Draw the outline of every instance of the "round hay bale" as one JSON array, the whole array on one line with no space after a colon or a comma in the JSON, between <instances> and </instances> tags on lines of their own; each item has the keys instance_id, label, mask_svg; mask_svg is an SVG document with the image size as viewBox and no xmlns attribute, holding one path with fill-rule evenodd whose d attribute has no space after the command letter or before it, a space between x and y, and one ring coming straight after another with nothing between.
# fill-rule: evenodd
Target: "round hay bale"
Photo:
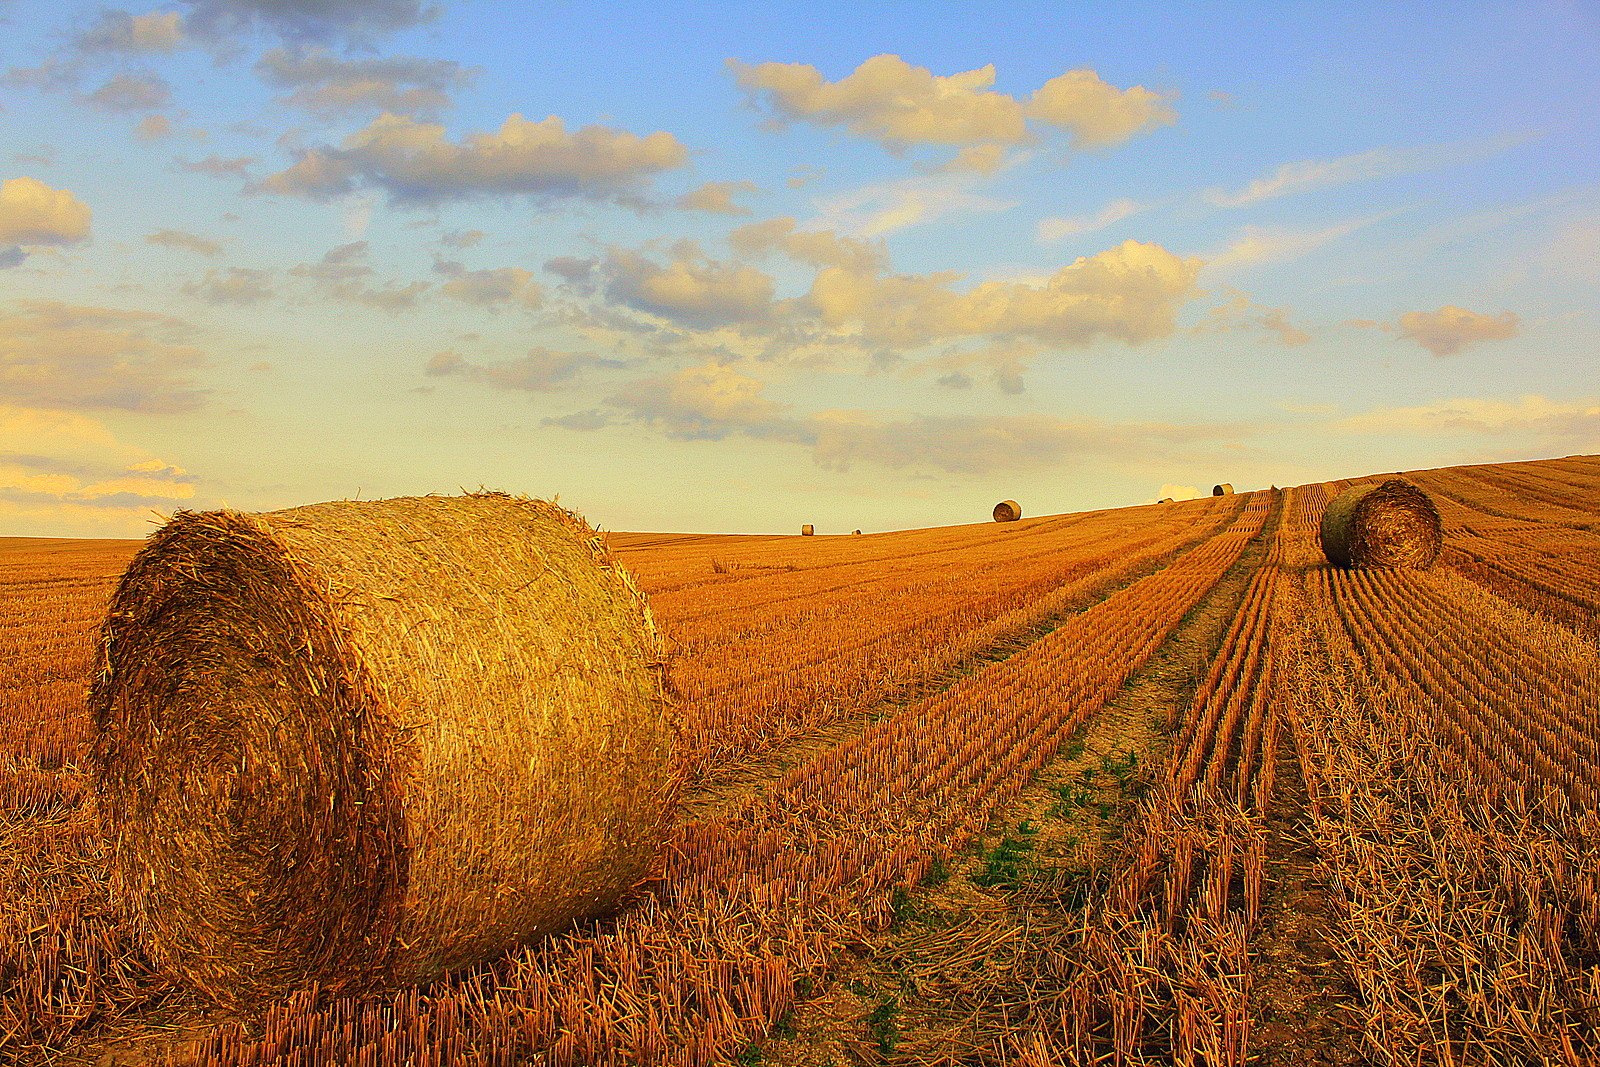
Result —
<instances>
[{"instance_id":1,"label":"round hay bale","mask_svg":"<svg viewBox=\"0 0 1600 1067\"><path fill-rule=\"evenodd\" d=\"M1010 522L1020 520L1022 513L1020 507L1015 500L1005 500L995 505L992 513L994 522Z\"/></svg>"},{"instance_id":2,"label":"round hay bale","mask_svg":"<svg viewBox=\"0 0 1600 1067\"><path fill-rule=\"evenodd\" d=\"M1169 504L1174 502L1174 498L1170 497L1160 499L1159 503L1164 504Z\"/></svg>"},{"instance_id":3,"label":"round hay bale","mask_svg":"<svg viewBox=\"0 0 1600 1067\"><path fill-rule=\"evenodd\" d=\"M811 524L804 524L801 528L801 532L802 536L814 536L814 526Z\"/></svg>"},{"instance_id":4,"label":"round hay bale","mask_svg":"<svg viewBox=\"0 0 1600 1067\"><path fill-rule=\"evenodd\" d=\"M1221 483L1214 486L1212 495L1217 496L1230 495L1234 493L1234 489L1231 483Z\"/></svg>"},{"instance_id":5,"label":"round hay bale","mask_svg":"<svg viewBox=\"0 0 1600 1067\"><path fill-rule=\"evenodd\" d=\"M94 720L92 758L115 895L131 914L152 957L219 1002L248 1011L316 980L329 995L395 988L502 955L547 933L612 909L651 875L677 803L673 723L663 696L661 647L646 603L583 519L551 503L498 493L319 503L265 514L179 511L137 554L120 581L102 629L90 704Z\"/></svg>"},{"instance_id":6,"label":"round hay bale","mask_svg":"<svg viewBox=\"0 0 1600 1067\"><path fill-rule=\"evenodd\" d=\"M857 529L853 531L853 535L859 535L863 532L859 529Z\"/></svg>"},{"instance_id":7,"label":"round hay bale","mask_svg":"<svg viewBox=\"0 0 1600 1067\"><path fill-rule=\"evenodd\" d=\"M1344 568L1428 568L1438 556L1442 540L1441 521L1437 509L1425 492L1407 480L1392 478L1381 483L1369 482L1352 486L1333 499L1325 509L1320 528L1321 545L1328 561Z\"/></svg>"}]
</instances>

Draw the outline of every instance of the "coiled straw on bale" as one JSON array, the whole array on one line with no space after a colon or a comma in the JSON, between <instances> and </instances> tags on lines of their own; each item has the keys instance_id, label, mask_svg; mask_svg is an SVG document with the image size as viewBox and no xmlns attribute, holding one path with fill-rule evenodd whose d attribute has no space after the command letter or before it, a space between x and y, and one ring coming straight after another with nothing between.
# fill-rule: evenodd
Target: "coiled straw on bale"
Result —
<instances>
[{"instance_id":1,"label":"coiled straw on bale","mask_svg":"<svg viewBox=\"0 0 1600 1067\"><path fill-rule=\"evenodd\" d=\"M1004 500L994 506L992 519L996 522L1007 522L1016 521L1021 518L1021 508L1015 500Z\"/></svg>"},{"instance_id":2,"label":"coiled straw on bale","mask_svg":"<svg viewBox=\"0 0 1600 1067\"><path fill-rule=\"evenodd\" d=\"M1341 567L1372 568L1388 567L1426 569L1437 557L1442 542L1441 519L1433 502L1421 489L1404 479L1392 478L1381 483L1369 482L1350 487L1331 501L1325 509L1320 528L1321 545L1328 560Z\"/></svg>"},{"instance_id":3,"label":"coiled straw on bale","mask_svg":"<svg viewBox=\"0 0 1600 1067\"><path fill-rule=\"evenodd\" d=\"M1230 495L1234 493L1234 489L1231 483L1221 483L1214 486L1212 495L1217 496Z\"/></svg>"},{"instance_id":4,"label":"coiled straw on bale","mask_svg":"<svg viewBox=\"0 0 1600 1067\"><path fill-rule=\"evenodd\" d=\"M98 670L89 696L96 729L92 749L102 820L111 848L112 890L131 913L153 958L220 1002L248 1010L316 979L331 995L394 987L493 958L560 927L608 911L650 875L676 803L671 724L662 693L659 644L647 605L583 519L551 503L492 492L461 496L321 503L264 514L181 511L139 551L120 582L101 632Z\"/></svg>"}]
</instances>

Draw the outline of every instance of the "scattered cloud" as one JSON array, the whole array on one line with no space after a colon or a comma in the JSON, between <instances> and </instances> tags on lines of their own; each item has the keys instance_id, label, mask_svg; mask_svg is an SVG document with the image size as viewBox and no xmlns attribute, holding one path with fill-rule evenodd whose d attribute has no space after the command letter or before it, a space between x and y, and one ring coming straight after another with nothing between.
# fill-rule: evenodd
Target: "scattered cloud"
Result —
<instances>
[{"instance_id":1,"label":"scattered cloud","mask_svg":"<svg viewBox=\"0 0 1600 1067\"><path fill-rule=\"evenodd\" d=\"M841 267L852 271L871 273L886 269L890 259L882 242L853 237L841 237L832 230L797 232L797 221L791 217L777 217L741 227L731 232L728 241L733 250L742 255L753 256L778 251L798 261L817 267Z\"/></svg>"},{"instance_id":2,"label":"scattered cloud","mask_svg":"<svg viewBox=\"0 0 1600 1067\"><path fill-rule=\"evenodd\" d=\"M569 283L580 284L590 281L598 264L598 260L561 256L546 260L542 265L544 270L559 276Z\"/></svg>"},{"instance_id":3,"label":"scattered cloud","mask_svg":"<svg viewBox=\"0 0 1600 1067\"><path fill-rule=\"evenodd\" d=\"M1175 116L1161 95L1138 87L1120 91L1086 69L1070 71L1046 82L1027 102L992 90L996 74L994 64L942 77L890 53L867 59L852 74L829 83L816 67L799 63L767 62L751 65L732 58L726 64L741 88L770 105L778 124L805 122L824 127L841 126L896 153L920 145L956 146L993 152L994 147L1027 143L1037 139L1028 126L1028 119L1071 132L1075 147L1099 147L1122 142L1145 128L1174 121ZM968 156L969 164L994 157L988 155Z\"/></svg>"},{"instance_id":4,"label":"scattered cloud","mask_svg":"<svg viewBox=\"0 0 1600 1067\"><path fill-rule=\"evenodd\" d=\"M1108 204L1095 214L1070 217L1053 217L1041 219L1037 226L1037 238L1042 243L1050 243L1072 236L1105 228L1132 215L1144 211L1145 207L1127 198L1121 198Z\"/></svg>"},{"instance_id":5,"label":"scattered cloud","mask_svg":"<svg viewBox=\"0 0 1600 1067\"><path fill-rule=\"evenodd\" d=\"M258 161L256 157L246 157L226 158L213 154L202 160L180 164L182 169L193 172L209 174L215 177L247 177L247 168Z\"/></svg>"},{"instance_id":6,"label":"scattered cloud","mask_svg":"<svg viewBox=\"0 0 1600 1067\"><path fill-rule=\"evenodd\" d=\"M268 51L256 62L255 71L270 85L292 91L279 101L324 116L367 110L414 116L436 112L450 104L449 91L471 85L479 72L452 61L399 56L355 60L336 57L322 47L292 50L279 48Z\"/></svg>"},{"instance_id":7,"label":"scattered cloud","mask_svg":"<svg viewBox=\"0 0 1600 1067\"><path fill-rule=\"evenodd\" d=\"M1169 498L1176 500L1196 499L1202 495L1197 487L1167 483L1161 486L1157 494L1157 500Z\"/></svg>"},{"instance_id":8,"label":"scattered cloud","mask_svg":"<svg viewBox=\"0 0 1600 1067\"><path fill-rule=\"evenodd\" d=\"M86 97L86 102L100 109L110 111L126 111L151 110L166 106L171 100L171 85L155 74L145 73L136 75L120 74L112 77L98 89Z\"/></svg>"},{"instance_id":9,"label":"scattered cloud","mask_svg":"<svg viewBox=\"0 0 1600 1067\"><path fill-rule=\"evenodd\" d=\"M459 263L439 260L435 265L435 271L449 278L441 287L441 292L464 303L496 311L509 304L531 309L541 306L545 295L545 288L535 280L532 272L522 268L510 267L491 269L468 270Z\"/></svg>"},{"instance_id":10,"label":"scattered cloud","mask_svg":"<svg viewBox=\"0 0 1600 1067\"><path fill-rule=\"evenodd\" d=\"M570 133L557 115L535 124L513 113L497 133L473 135L458 143L447 140L443 126L386 113L346 140L343 148L324 146L302 151L294 166L265 178L257 187L262 191L321 199L347 194L363 183L385 190L394 202L428 204L488 195L519 195L627 200L655 173L685 165L688 150L669 133L662 131L643 136L594 125Z\"/></svg>"},{"instance_id":11,"label":"scattered cloud","mask_svg":"<svg viewBox=\"0 0 1600 1067\"><path fill-rule=\"evenodd\" d=\"M170 119L163 115L152 114L147 116L141 120L135 131L136 136L143 140L158 140L171 136L174 128Z\"/></svg>"},{"instance_id":12,"label":"scattered cloud","mask_svg":"<svg viewBox=\"0 0 1600 1067\"><path fill-rule=\"evenodd\" d=\"M760 187L749 181L717 181L704 183L680 197L676 203L681 208L714 214L735 215L749 215L751 210L734 202L732 198L735 193L753 194L761 191Z\"/></svg>"},{"instance_id":13,"label":"scattered cloud","mask_svg":"<svg viewBox=\"0 0 1600 1067\"><path fill-rule=\"evenodd\" d=\"M1307 160L1281 165L1271 176L1255 179L1242 189L1231 193L1218 188L1209 190L1203 195L1210 204L1223 207L1237 207L1292 194L1419 171L1457 165L1501 151L1515 144L1517 139L1497 138L1443 145L1396 149L1378 149L1328 160Z\"/></svg>"},{"instance_id":14,"label":"scattered cloud","mask_svg":"<svg viewBox=\"0 0 1600 1067\"><path fill-rule=\"evenodd\" d=\"M1460 398L1411 407L1383 407L1328 423L1328 430L1356 433L1405 433L1420 436L1529 434L1545 439L1555 452L1567 447L1589 448L1600 433L1600 397L1555 401L1539 395L1526 395L1514 400L1499 398Z\"/></svg>"},{"instance_id":15,"label":"scattered cloud","mask_svg":"<svg viewBox=\"0 0 1600 1067\"><path fill-rule=\"evenodd\" d=\"M215 241L182 231L163 228L145 237L146 242L184 250L210 257L222 254L222 246Z\"/></svg>"},{"instance_id":16,"label":"scattered cloud","mask_svg":"<svg viewBox=\"0 0 1600 1067\"><path fill-rule=\"evenodd\" d=\"M378 40L405 29L433 21L438 15L437 5L416 0L183 0L190 9L184 25L192 36L219 43L253 32L266 32L295 43L339 43L370 49Z\"/></svg>"},{"instance_id":17,"label":"scattered cloud","mask_svg":"<svg viewBox=\"0 0 1600 1067\"><path fill-rule=\"evenodd\" d=\"M961 149L942 169L949 172L967 172L983 176L989 176L997 172L1007 165L1006 147L1002 145L994 144L968 146Z\"/></svg>"},{"instance_id":18,"label":"scattered cloud","mask_svg":"<svg viewBox=\"0 0 1600 1067\"><path fill-rule=\"evenodd\" d=\"M474 247L480 243L486 235L482 230L473 229L471 230L455 230L444 233L439 239L441 244L458 249L464 249Z\"/></svg>"},{"instance_id":19,"label":"scattered cloud","mask_svg":"<svg viewBox=\"0 0 1600 1067\"><path fill-rule=\"evenodd\" d=\"M556 426L576 431L594 431L611 424L611 418L598 409L591 409L586 411L576 412L561 417L547 417L541 420L541 425Z\"/></svg>"},{"instance_id":20,"label":"scattered cloud","mask_svg":"<svg viewBox=\"0 0 1600 1067\"><path fill-rule=\"evenodd\" d=\"M1519 329L1519 317L1509 311L1492 316L1471 311L1451 305L1446 305L1434 312L1409 312L1401 316L1398 337L1416 341L1435 355L1441 357L1456 354L1466 345L1491 340L1504 340L1517 336Z\"/></svg>"},{"instance_id":21,"label":"scattered cloud","mask_svg":"<svg viewBox=\"0 0 1600 1067\"><path fill-rule=\"evenodd\" d=\"M640 311L694 326L711 327L768 320L772 315L773 279L748 265L726 264L706 259L692 242L682 242L674 248L671 261L663 267L628 249L611 249L604 260L609 279L606 291L609 298Z\"/></svg>"},{"instance_id":22,"label":"scattered cloud","mask_svg":"<svg viewBox=\"0 0 1600 1067\"><path fill-rule=\"evenodd\" d=\"M83 53L152 54L171 54L188 44L180 14L176 12L155 12L136 16L121 10L101 10L96 21L73 39L74 48Z\"/></svg>"},{"instance_id":23,"label":"scattered cloud","mask_svg":"<svg viewBox=\"0 0 1600 1067\"><path fill-rule=\"evenodd\" d=\"M1287 231L1248 225L1220 252L1204 257L1209 272L1226 271L1298 259L1324 244L1343 238L1361 229L1400 213L1400 208L1342 222L1322 229L1309 231Z\"/></svg>"},{"instance_id":24,"label":"scattered cloud","mask_svg":"<svg viewBox=\"0 0 1600 1067\"><path fill-rule=\"evenodd\" d=\"M380 289L369 286L365 280L374 273L367 262L369 246L367 241L354 241L332 249L316 262L299 264L289 270L290 275L311 281L323 295L343 302L360 304L386 310L400 310L415 307L420 296L430 287L426 282L413 282L403 286L394 283Z\"/></svg>"},{"instance_id":25,"label":"scattered cloud","mask_svg":"<svg viewBox=\"0 0 1600 1067\"><path fill-rule=\"evenodd\" d=\"M765 437L782 423L777 417L783 406L761 396L767 383L726 366L708 364L679 370L673 374L628 383L607 399L607 404L622 409L641 421L662 426L670 436L692 439L719 439L738 431Z\"/></svg>"},{"instance_id":26,"label":"scattered cloud","mask_svg":"<svg viewBox=\"0 0 1600 1067\"><path fill-rule=\"evenodd\" d=\"M854 235L873 237L915 225L925 224L946 218L1006 211L1018 206L1016 201L1002 201L973 192L976 176L964 172L915 176L869 185L818 201L819 218L816 224Z\"/></svg>"},{"instance_id":27,"label":"scattered cloud","mask_svg":"<svg viewBox=\"0 0 1600 1067\"><path fill-rule=\"evenodd\" d=\"M1194 333L1199 334L1261 329L1274 336L1277 341L1290 347L1310 343L1311 335L1288 322L1288 309L1268 307L1254 303L1244 294L1230 288L1226 291L1233 297L1226 303L1210 310L1207 319L1192 328Z\"/></svg>"},{"instance_id":28,"label":"scattered cloud","mask_svg":"<svg viewBox=\"0 0 1600 1067\"><path fill-rule=\"evenodd\" d=\"M181 320L160 314L70 305L54 301L28 300L14 302L14 310L0 313L0 398L18 403L66 409L122 410L170 414L197 409L207 394L182 374L206 362L192 343L192 328Z\"/></svg>"},{"instance_id":29,"label":"scattered cloud","mask_svg":"<svg viewBox=\"0 0 1600 1067\"><path fill-rule=\"evenodd\" d=\"M549 392L573 383L583 368L602 362L591 355L575 353L557 353L537 346L519 359L479 364L468 362L456 352L444 352L432 357L426 366L425 373L431 377L459 376L468 380L485 383L499 389L535 392Z\"/></svg>"},{"instance_id":30,"label":"scattered cloud","mask_svg":"<svg viewBox=\"0 0 1600 1067\"><path fill-rule=\"evenodd\" d=\"M272 297L275 293L269 282L271 272L260 269L231 267L209 271L203 278L184 284L183 292L212 305L250 305Z\"/></svg>"}]
</instances>

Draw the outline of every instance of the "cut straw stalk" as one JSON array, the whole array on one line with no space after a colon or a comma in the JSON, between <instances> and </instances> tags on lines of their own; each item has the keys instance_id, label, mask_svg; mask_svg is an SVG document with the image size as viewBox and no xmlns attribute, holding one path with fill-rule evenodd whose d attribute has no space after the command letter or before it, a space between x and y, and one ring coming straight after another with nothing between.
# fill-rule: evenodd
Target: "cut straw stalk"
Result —
<instances>
[{"instance_id":1,"label":"cut straw stalk","mask_svg":"<svg viewBox=\"0 0 1600 1067\"><path fill-rule=\"evenodd\" d=\"M1436 507L1424 491L1406 480L1393 478L1381 483L1369 482L1352 486L1333 499L1326 507L1320 527L1320 541L1326 557L1332 564L1347 568L1429 568L1438 555L1442 540L1441 520Z\"/></svg>"},{"instance_id":2,"label":"cut straw stalk","mask_svg":"<svg viewBox=\"0 0 1600 1067\"><path fill-rule=\"evenodd\" d=\"M105 833L112 846L112 887L134 914L153 957L220 1002L247 1009L317 980L330 995L394 987L492 958L579 919L604 913L649 875L676 803L671 724L662 694L660 646L646 603L583 519L553 504L495 493L322 503L265 514L181 511L133 558L104 622L90 701L96 727L92 751Z\"/></svg>"}]
</instances>

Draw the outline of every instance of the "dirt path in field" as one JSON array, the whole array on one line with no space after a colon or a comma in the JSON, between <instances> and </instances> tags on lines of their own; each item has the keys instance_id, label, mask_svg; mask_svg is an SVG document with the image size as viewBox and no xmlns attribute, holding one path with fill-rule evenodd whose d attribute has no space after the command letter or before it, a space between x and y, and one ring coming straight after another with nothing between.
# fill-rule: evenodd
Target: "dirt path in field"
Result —
<instances>
[{"instance_id":1,"label":"dirt path in field","mask_svg":"<svg viewBox=\"0 0 1600 1067\"><path fill-rule=\"evenodd\" d=\"M1097 876L1097 862L1120 831L1147 782L1147 769L1163 763L1173 723L1180 722L1259 565L1272 532L1268 527L1144 667L1013 803L997 814L986 834L944 874L904 901L895 928L845 948L820 983L748 1057L746 1062L791 1067L852 1067L859 1064L960 1065L1009 1063L1017 1057L1015 1020L1027 1016L1029 1001L1042 991L1027 974L1030 962L1075 925L1088 882Z\"/></svg>"}]
</instances>

